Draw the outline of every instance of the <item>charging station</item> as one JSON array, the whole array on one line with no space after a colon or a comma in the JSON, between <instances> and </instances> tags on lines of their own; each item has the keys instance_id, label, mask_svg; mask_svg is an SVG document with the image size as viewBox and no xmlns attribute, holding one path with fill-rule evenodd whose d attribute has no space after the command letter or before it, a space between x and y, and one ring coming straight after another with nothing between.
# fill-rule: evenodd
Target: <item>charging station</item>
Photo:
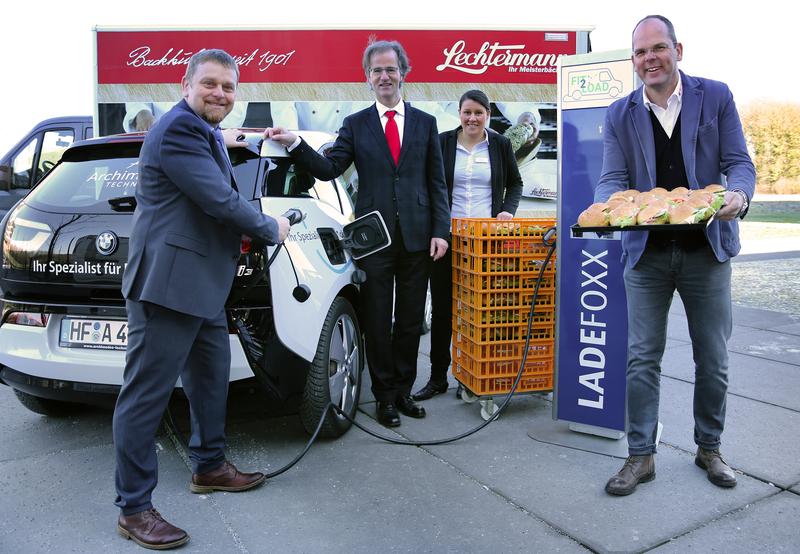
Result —
<instances>
[{"instance_id":1,"label":"charging station","mask_svg":"<svg viewBox=\"0 0 800 554\"><path fill-rule=\"evenodd\" d=\"M625 403L627 352L627 307L620 260L622 251L619 233L604 235L589 233L574 237L570 227L576 222L580 212L593 202L594 186L601 175L603 154L603 129L606 109L614 101L630 93L635 85L629 50L562 56L558 70L558 132L560 156L558 182L557 314L553 419L558 420L557 425L537 426L528 432L531 437L538 440L623 457L627 456L627 445L624 440L626 422Z\"/></svg>"}]
</instances>

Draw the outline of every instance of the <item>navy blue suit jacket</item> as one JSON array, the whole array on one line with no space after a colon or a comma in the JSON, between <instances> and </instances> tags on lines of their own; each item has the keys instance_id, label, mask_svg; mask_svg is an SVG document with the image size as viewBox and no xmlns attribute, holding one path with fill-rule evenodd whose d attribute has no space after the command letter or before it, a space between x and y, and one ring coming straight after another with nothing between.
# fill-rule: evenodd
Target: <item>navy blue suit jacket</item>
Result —
<instances>
[{"instance_id":1,"label":"navy blue suit jacket","mask_svg":"<svg viewBox=\"0 0 800 554\"><path fill-rule=\"evenodd\" d=\"M496 217L498 213L505 211L514 215L518 207L522 192L523 184L510 140L506 137L488 128L489 152L491 177L492 199L491 216ZM452 197L457 140L460 127L453 130L444 132L439 135L445 169L445 176L450 202L452 206Z\"/></svg>"},{"instance_id":2,"label":"navy blue suit jacket","mask_svg":"<svg viewBox=\"0 0 800 554\"><path fill-rule=\"evenodd\" d=\"M730 190L740 189L751 199L755 189L755 169L748 153L739 117L729 88L722 82L688 76L680 72L683 90L681 113L681 145L688 182L692 190L716 183L725 186ZM630 188L646 191L655 187L657 182L654 137L649 111L643 102L643 95L641 86L625 98L616 101L608 109L605 121L603 167L595 193L595 201L605 201L613 192ZM735 219L731 221L713 221L706 229L707 238L717 259L722 262L738 254L740 247L738 232L738 223ZM646 246L648 232L623 233L622 244L628 267L635 267Z\"/></svg>"},{"instance_id":3,"label":"navy blue suit jacket","mask_svg":"<svg viewBox=\"0 0 800 554\"><path fill-rule=\"evenodd\" d=\"M134 214L127 265L123 278L122 292L127 299L149 302L197 317L209 318L219 314L230 291L239 254L242 233L272 244L278 240L277 221L259 211L238 193L224 152L216 141L209 125L193 112L184 99L162 116L146 136L139 159L140 176L136 191L137 207Z\"/></svg>"},{"instance_id":4,"label":"navy blue suit jacket","mask_svg":"<svg viewBox=\"0 0 800 554\"><path fill-rule=\"evenodd\" d=\"M405 103L405 118L401 153L396 167L392 159L375 104L349 116L345 120L334 145L321 157L304 140L290 154L318 179L329 180L341 175L353 162L358 173L359 187L355 210L356 218L377 209L381 214L393 239L395 234L395 219L399 217L403 240L407 251L429 250L431 237L446 238L449 232L450 214L435 118Z\"/></svg>"}]
</instances>

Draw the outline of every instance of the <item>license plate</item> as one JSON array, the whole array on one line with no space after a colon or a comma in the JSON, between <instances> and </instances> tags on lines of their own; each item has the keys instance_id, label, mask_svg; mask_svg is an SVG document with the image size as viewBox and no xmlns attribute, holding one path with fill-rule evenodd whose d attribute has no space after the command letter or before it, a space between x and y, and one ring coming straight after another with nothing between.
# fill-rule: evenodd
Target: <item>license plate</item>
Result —
<instances>
[{"instance_id":1,"label":"license plate","mask_svg":"<svg viewBox=\"0 0 800 554\"><path fill-rule=\"evenodd\" d=\"M127 322L123 320L99 320L79 318L64 318L61 323L59 344L63 347L114 350L125 350L127 343Z\"/></svg>"}]
</instances>

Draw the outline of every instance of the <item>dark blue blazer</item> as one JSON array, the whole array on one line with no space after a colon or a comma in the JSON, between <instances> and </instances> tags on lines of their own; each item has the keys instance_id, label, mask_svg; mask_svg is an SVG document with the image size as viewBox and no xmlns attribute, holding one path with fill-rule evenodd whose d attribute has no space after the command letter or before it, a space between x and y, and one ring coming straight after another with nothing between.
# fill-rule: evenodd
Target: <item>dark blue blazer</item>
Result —
<instances>
[{"instance_id":1,"label":"dark blue blazer","mask_svg":"<svg viewBox=\"0 0 800 554\"><path fill-rule=\"evenodd\" d=\"M321 157L304 140L290 154L318 179L329 180L341 175L353 162L358 173L359 187L355 210L356 218L375 210L380 212L393 239L395 234L395 220L399 218L403 241L408 251L429 250L431 237L445 238L449 235L450 214L435 118L405 103L405 119L401 152L397 167L392 159L375 104L346 118L334 145Z\"/></svg>"},{"instance_id":2,"label":"dark blue blazer","mask_svg":"<svg viewBox=\"0 0 800 554\"><path fill-rule=\"evenodd\" d=\"M216 141L209 125L193 112L184 100L159 119L146 136L139 159L139 182L136 189L137 208L134 213L127 265L123 278L122 292L127 299L150 302L193 316L209 318L219 314L230 291L239 254L242 233L274 245L279 235L275 219L261 213L237 192L225 154Z\"/></svg>"},{"instance_id":3,"label":"dark blue blazer","mask_svg":"<svg viewBox=\"0 0 800 554\"><path fill-rule=\"evenodd\" d=\"M748 153L739 117L729 88L722 82L688 76L680 72L683 90L681 113L681 146L690 189L702 188L709 184L721 184L730 190L740 189L751 199L755 189L755 169ZM641 86L625 98L616 101L608 109L605 120L603 166L600 179L595 192L595 201L604 201L615 191L630 188L646 191L655 187L657 183L654 138L649 111L643 102L643 94ZM707 238L717 259L722 262L739 253L738 221L714 221L706 229ZM622 244L627 265L632 268L637 263L645 248L648 232L623 232Z\"/></svg>"},{"instance_id":4,"label":"dark blue blazer","mask_svg":"<svg viewBox=\"0 0 800 554\"><path fill-rule=\"evenodd\" d=\"M496 217L498 213L505 211L511 214L515 214L518 207L522 192L523 184L510 140L506 137L490 129L486 129L489 136L489 151L491 178L492 198L491 216ZM457 140L458 133L461 127L441 133L439 138L444 160L445 176L450 203L447 205L452 205L452 197Z\"/></svg>"}]
</instances>

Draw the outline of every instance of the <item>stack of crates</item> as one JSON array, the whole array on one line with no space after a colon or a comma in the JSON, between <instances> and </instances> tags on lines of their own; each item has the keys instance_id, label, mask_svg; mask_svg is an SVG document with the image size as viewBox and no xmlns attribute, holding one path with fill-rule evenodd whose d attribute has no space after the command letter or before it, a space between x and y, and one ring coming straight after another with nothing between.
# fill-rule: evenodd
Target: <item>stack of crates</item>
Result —
<instances>
[{"instance_id":1,"label":"stack of crates","mask_svg":"<svg viewBox=\"0 0 800 554\"><path fill-rule=\"evenodd\" d=\"M556 222L551 219L516 219L509 221L478 218L454 218L452 222L453 292L453 313L452 370L457 380L477 396L509 393L518 373L525 346L530 308L538 276L549 249L543 242L543 236ZM545 391L553 389L555 314L555 254L545 268L534 310L526 362L517 392Z\"/></svg>"}]
</instances>

